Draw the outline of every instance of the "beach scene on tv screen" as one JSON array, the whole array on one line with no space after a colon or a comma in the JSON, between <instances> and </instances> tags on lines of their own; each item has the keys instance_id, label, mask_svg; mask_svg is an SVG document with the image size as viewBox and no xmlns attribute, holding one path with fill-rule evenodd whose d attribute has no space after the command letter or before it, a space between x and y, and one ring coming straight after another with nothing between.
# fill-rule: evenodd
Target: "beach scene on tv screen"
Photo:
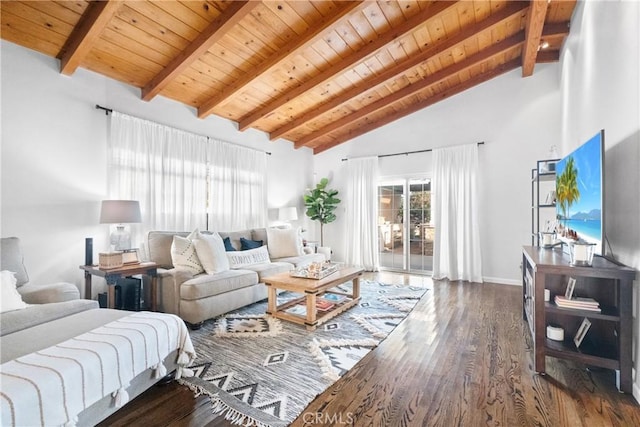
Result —
<instances>
[{"instance_id":1,"label":"beach scene on tv screen","mask_svg":"<svg viewBox=\"0 0 640 427\"><path fill-rule=\"evenodd\" d=\"M573 230L579 239L596 244L595 253L601 253L602 223L602 180L601 135L599 133L572 153L556 164L556 207L558 223L563 235L567 235L567 230Z\"/></svg>"}]
</instances>

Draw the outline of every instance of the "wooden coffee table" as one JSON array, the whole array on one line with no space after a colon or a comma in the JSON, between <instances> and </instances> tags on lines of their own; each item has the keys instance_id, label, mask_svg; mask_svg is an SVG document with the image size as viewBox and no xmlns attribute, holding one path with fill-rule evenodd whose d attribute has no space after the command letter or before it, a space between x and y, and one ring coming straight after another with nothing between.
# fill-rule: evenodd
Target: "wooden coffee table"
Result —
<instances>
[{"instance_id":1,"label":"wooden coffee table","mask_svg":"<svg viewBox=\"0 0 640 427\"><path fill-rule=\"evenodd\" d=\"M306 326L308 330L315 330L317 326L334 317L357 304L360 299L359 278L363 272L363 268L353 267L344 267L324 278L320 279L301 278L293 277L287 272L268 277L263 280L268 289L268 302L267 313L277 318ZM317 298L325 294L332 294L344 297L344 299L326 311L318 311L316 306ZM290 291L303 294L300 298L296 298L281 305L277 304L277 289ZM294 314L286 310L303 302L306 304L306 315ZM352 293L344 292L332 288L349 281L353 281Z\"/></svg>"}]
</instances>

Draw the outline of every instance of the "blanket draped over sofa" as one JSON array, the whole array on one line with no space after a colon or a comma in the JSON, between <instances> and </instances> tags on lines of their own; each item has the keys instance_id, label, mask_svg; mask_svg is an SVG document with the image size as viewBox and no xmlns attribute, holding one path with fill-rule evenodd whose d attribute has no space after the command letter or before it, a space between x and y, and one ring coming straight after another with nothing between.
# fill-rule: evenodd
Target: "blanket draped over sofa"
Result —
<instances>
[{"instance_id":1,"label":"blanket draped over sofa","mask_svg":"<svg viewBox=\"0 0 640 427\"><path fill-rule=\"evenodd\" d=\"M191 375L186 368L196 356L185 323L175 315L147 312L137 312L125 316L51 346L28 353L0 365L2 384L0 406L3 426L75 425L79 413L104 397L111 395L116 408L123 405L129 400L126 389L132 379L147 369L152 368L157 379L168 373L162 362L170 353L178 350L178 366L176 377Z\"/></svg>"}]
</instances>

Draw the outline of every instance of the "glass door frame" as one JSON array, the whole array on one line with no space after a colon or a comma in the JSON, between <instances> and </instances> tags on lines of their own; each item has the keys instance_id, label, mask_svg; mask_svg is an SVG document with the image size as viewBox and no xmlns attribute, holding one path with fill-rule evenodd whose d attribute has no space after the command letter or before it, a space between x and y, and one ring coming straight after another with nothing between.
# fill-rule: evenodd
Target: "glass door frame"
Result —
<instances>
[{"instance_id":1,"label":"glass door frame","mask_svg":"<svg viewBox=\"0 0 640 427\"><path fill-rule=\"evenodd\" d=\"M379 188L385 186L402 186L401 206L403 210L402 213L402 225L401 229L402 237L402 267L396 266L383 266L381 257L380 264L380 270L387 271L395 271L414 274L424 274L428 275L432 274L432 270L416 269L411 269L411 255L410 251L411 239L410 206L411 186L415 181L423 181L427 180L432 182L431 174L409 174L411 175L389 176L381 176L378 181L377 186ZM381 244L379 250L381 256L384 245ZM378 191L378 202L380 205L380 191ZM434 223L432 215L430 223Z\"/></svg>"}]
</instances>

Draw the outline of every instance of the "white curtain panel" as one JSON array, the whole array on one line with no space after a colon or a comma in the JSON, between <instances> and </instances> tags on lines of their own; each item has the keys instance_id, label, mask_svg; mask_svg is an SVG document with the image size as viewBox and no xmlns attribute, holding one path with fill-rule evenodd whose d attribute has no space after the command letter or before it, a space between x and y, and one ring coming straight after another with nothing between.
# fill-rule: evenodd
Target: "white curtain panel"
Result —
<instances>
[{"instance_id":1,"label":"white curtain panel","mask_svg":"<svg viewBox=\"0 0 640 427\"><path fill-rule=\"evenodd\" d=\"M348 175L346 205L346 230L345 251L347 264L361 266L368 271L377 271L379 267L378 226L378 207L377 194L378 172L378 157L368 157L366 158L349 159L347 163Z\"/></svg>"},{"instance_id":2,"label":"white curtain panel","mask_svg":"<svg viewBox=\"0 0 640 427\"><path fill-rule=\"evenodd\" d=\"M210 230L228 231L259 227L263 227L267 222L267 199L266 184L267 168L266 153L248 148L219 141L212 140L209 162L211 178L209 211L210 215Z\"/></svg>"},{"instance_id":3,"label":"white curtain panel","mask_svg":"<svg viewBox=\"0 0 640 427\"><path fill-rule=\"evenodd\" d=\"M132 240L141 241L148 230L166 230L189 231L196 229L207 230L207 212L210 230L233 230L265 226L267 218L266 178L267 174L266 153L198 135L113 111L111 118L111 123L108 153L109 161L108 167L109 197L113 199L130 199L140 201L143 220L143 226L132 226Z\"/></svg>"},{"instance_id":4,"label":"white curtain panel","mask_svg":"<svg viewBox=\"0 0 640 427\"><path fill-rule=\"evenodd\" d=\"M478 214L478 197L477 186L478 164L478 148L476 143L467 145L433 150L434 164L433 189L433 213L435 226L433 278L438 279L462 280L482 283L482 268Z\"/></svg>"},{"instance_id":5,"label":"white curtain panel","mask_svg":"<svg viewBox=\"0 0 640 427\"><path fill-rule=\"evenodd\" d=\"M139 200L141 207L143 222L143 227L132 227L132 233L137 228L139 236L132 236L139 242L147 230L192 230L198 227L205 229L206 223L206 189L208 148L207 138L166 126L113 111L111 118L108 173L109 198Z\"/></svg>"}]
</instances>

